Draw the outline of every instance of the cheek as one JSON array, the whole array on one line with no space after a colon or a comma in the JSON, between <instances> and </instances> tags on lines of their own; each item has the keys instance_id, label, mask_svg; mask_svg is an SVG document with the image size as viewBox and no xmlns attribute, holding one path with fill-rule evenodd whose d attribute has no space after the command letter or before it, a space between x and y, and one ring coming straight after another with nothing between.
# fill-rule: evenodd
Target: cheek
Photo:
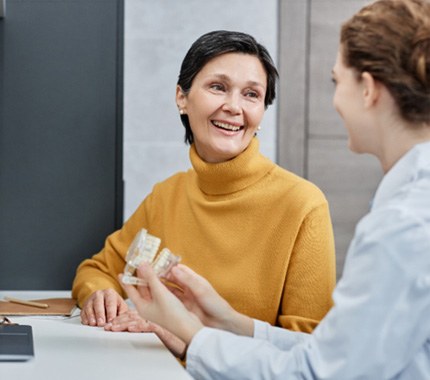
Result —
<instances>
[{"instance_id":1,"label":"cheek","mask_svg":"<svg viewBox=\"0 0 430 380\"><path fill-rule=\"evenodd\" d=\"M257 107L257 108L250 110L250 112L248 114L248 120L251 125L249 127L256 128L261 124L264 114L265 110L264 107Z\"/></svg>"},{"instance_id":2,"label":"cheek","mask_svg":"<svg viewBox=\"0 0 430 380\"><path fill-rule=\"evenodd\" d=\"M332 104L337 113L343 118L343 117L340 104L340 96L338 91L335 91L334 95L333 96Z\"/></svg>"}]
</instances>

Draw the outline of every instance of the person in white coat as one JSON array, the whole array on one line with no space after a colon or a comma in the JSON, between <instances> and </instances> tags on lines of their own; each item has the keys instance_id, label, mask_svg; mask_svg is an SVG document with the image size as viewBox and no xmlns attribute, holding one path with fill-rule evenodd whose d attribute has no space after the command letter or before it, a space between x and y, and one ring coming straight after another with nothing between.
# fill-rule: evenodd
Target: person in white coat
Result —
<instances>
[{"instance_id":1,"label":"person in white coat","mask_svg":"<svg viewBox=\"0 0 430 380\"><path fill-rule=\"evenodd\" d=\"M369 212L358 224L348 252L343 275L333 294L334 306L311 335L278 328L238 313L225 302L206 280L184 265L173 267L168 279L180 286L182 290L163 284L148 265L140 266L138 274L145 286L124 286L140 315L161 325L188 344L186 367L189 373L197 379L415 379L430 379L430 90L430 2L426 0L379 0L363 8L342 26L338 56L332 72L335 85L334 105L343 120L349 135L349 147L353 152L371 154L377 157L385 174L377 190Z\"/></svg>"}]
</instances>

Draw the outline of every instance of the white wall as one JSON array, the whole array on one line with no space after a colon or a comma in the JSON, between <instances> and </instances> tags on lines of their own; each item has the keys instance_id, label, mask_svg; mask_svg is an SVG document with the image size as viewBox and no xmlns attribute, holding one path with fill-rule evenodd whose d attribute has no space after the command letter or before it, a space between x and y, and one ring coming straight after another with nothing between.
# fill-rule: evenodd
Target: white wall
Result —
<instances>
[{"instance_id":1,"label":"white wall","mask_svg":"<svg viewBox=\"0 0 430 380\"><path fill-rule=\"evenodd\" d=\"M219 0L215 1L203 0L125 0L124 106L124 170L125 192L124 219L127 219L155 184L179 170L184 170L189 167L188 148L184 142L184 129L179 118L175 102L175 88L182 60L191 44L202 34L212 30L223 29L246 32L252 35L269 50L273 59L277 62L278 24L278 0ZM276 104L273 104L266 112L259 134L262 152L274 161L276 154Z\"/></svg>"}]
</instances>

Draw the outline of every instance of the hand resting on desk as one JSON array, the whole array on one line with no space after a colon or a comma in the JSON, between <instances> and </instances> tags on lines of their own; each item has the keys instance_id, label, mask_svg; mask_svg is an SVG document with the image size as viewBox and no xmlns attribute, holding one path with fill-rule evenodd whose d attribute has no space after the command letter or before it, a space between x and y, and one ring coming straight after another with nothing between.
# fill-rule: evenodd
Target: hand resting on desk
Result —
<instances>
[{"instance_id":1,"label":"hand resting on desk","mask_svg":"<svg viewBox=\"0 0 430 380\"><path fill-rule=\"evenodd\" d=\"M172 353L175 357L182 358L184 355L186 347L184 342L168 331L156 324L146 320L141 317L136 310L128 310L128 311L114 318L111 323L107 323L104 328L107 331L119 332L123 331L136 332L154 332L165 345Z\"/></svg>"},{"instance_id":2,"label":"hand resting on desk","mask_svg":"<svg viewBox=\"0 0 430 380\"><path fill-rule=\"evenodd\" d=\"M103 327L107 323L112 321L116 317L128 311L128 306L120 295L113 289L105 289L103 290L99 290L93 293L85 302L81 311L81 322L85 325Z\"/></svg>"}]
</instances>

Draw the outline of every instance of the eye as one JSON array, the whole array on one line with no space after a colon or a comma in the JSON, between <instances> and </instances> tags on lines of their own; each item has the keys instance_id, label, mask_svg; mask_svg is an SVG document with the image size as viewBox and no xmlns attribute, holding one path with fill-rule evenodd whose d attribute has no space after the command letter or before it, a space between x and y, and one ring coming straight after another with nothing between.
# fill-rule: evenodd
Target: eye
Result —
<instances>
[{"instance_id":1,"label":"eye","mask_svg":"<svg viewBox=\"0 0 430 380\"><path fill-rule=\"evenodd\" d=\"M244 96L253 100L257 100L262 98L264 96L262 92L258 90L250 88L249 88L244 91Z\"/></svg>"},{"instance_id":2,"label":"eye","mask_svg":"<svg viewBox=\"0 0 430 380\"><path fill-rule=\"evenodd\" d=\"M218 83L214 83L210 85L209 88L215 91L223 91L225 90L225 86L222 84Z\"/></svg>"},{"instance_id":3,"label":"eye","mask_svg":"<svg viewBox=\"0 0 430 380\"><path fill-rule=\"evenodd\" d=\"M252 98L259 98L259 96L260 96L258 92L253 90L249 90L245 92L245 96Z\"/></svg>"}]
</instances>

